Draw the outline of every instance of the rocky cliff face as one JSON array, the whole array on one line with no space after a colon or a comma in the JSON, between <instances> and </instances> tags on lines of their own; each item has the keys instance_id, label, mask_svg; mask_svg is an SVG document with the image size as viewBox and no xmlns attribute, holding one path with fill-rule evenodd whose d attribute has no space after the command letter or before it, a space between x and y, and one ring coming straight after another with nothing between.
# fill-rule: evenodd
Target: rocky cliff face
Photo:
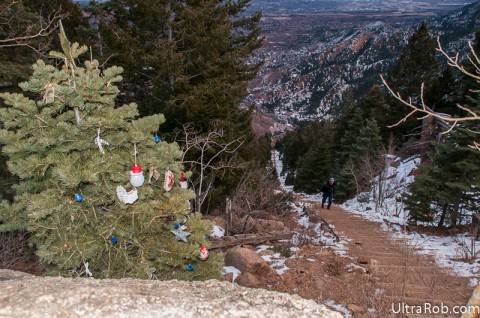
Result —
<instances>
[{"instance_id":1,"label":"rocky cliff face","mask_svg":"<svg viewBox=\"0 0 480 318\"><path fill-rule=\"evenodd\" d=\"M311 300L306 300L297 296L257 289L244 288L231 283L212 280L204 282L156 281L128 279L114 280L101 280L82 278L74 279L47 277L38 277L23 273L0 269L0 317L137 317L141 318L158 317L193 317L197 318L236 317L260 318L269 317L317 317L338 318L342 316Z\"/></svg>"}]
</instances>

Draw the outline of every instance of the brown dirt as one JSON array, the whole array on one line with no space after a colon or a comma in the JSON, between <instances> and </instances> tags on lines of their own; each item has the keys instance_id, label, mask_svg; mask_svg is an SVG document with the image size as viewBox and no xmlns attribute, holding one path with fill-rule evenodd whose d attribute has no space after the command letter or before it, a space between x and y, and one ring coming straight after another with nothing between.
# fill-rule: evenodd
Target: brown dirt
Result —
<instances>
[{"instance_id":1,"label":"brown dirt","mask_svg":"<svg viewBox=\"0 0 480 318\"><path fill-rule=\"evenodd\" d=\"M333 205L331 210L323 209L319 206L311 206L309 210L310 219L315 218L326 221L344 242L346 238L347 257L340 256L330 247L308 244L299 246L300 250L294 253L298 256L285 262L290 269L281 276L272 275L263 279L259 286L267 289L295 294L320 302L331 300L348 308L356 308L353 317L402 317L391 312L392 304L403 302L409 305L420 305L425 303L444 304L451 307L466 304L474 288L468 287L468 279L454 276L446 269L435 265L433 257L415 254L412 247L407 246L404 241L391 239L379 225L347 212ZM459 315L404 315L404 317L459 317ZM298 225L293 215L288 220L282 220L292 228L298 230Z\"/></svg>"}]
</instances>

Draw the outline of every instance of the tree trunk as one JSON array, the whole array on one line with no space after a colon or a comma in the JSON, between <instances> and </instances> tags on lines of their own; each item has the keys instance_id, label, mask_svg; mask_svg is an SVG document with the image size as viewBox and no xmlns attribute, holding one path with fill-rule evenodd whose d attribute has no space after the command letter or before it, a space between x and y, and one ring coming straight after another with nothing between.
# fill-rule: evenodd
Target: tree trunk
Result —
<instances>
[{"instance_id":1,"label":"tree trunk","mask_svg":"<svg viewBox=\"0 0 480 318\"><path fill-rule=\"evenodd\" d=\"M448 205L446 202L443 206L442 213L440 220L439 219L438 227L443 227L447 211L448 207Z\"/></svg>"},{"instance_id":2,"label":"tree trunk","mask_svg":"<svg viewBox=\"0 0 480 318\"><path fill-rule=\"evenodd\" d=\"M421 161L422 162L423 162L428 159L427 153L429 144L434 138L434 134L435 130L436 120L434 117L430 116L425 118L422 121L422 127L420 141L419 150Z\"/></svg>"}]
</instances>

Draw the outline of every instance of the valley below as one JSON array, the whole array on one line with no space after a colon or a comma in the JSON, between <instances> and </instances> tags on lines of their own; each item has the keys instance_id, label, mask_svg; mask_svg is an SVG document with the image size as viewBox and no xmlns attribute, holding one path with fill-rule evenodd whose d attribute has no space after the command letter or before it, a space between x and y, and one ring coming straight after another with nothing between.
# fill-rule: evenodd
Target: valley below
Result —
<instances>
[{"instance_id":1,"label":"valley below","mask_svg":"<svg viewBox=\"0 0 480 318\"><path fill-rule=\"evenodd\" d=\"M243 103L247 105L255 104L262 113L269 114L282 123L294 123L299 120L311 120L330 117L333 106L338 106L347 90L351 90L353 97L357 99L364 95L372 86L381 84L380 75L388 72L397 59L412 32L423 22L427 24L432 37L440 36L442 43L450 53L465 51L468 41L473 39L475 30L480 27L480 2L461 7L469 3L432 1L428 2L401 1L394 4L383 1L358 1L349 2L348 7L342 6L321 11L315 9L315 0L309 10L288 11L289 1L275 3L282 4L282 10L272 10L273 2L263 1L263 7L255 0L252 4L252 9L263 9L263 16L260 25L264 39L262 47L256 51L253 60L262 60L264 63L257 76L249 85L249 94Z\"/></svg>"}]
</instances>

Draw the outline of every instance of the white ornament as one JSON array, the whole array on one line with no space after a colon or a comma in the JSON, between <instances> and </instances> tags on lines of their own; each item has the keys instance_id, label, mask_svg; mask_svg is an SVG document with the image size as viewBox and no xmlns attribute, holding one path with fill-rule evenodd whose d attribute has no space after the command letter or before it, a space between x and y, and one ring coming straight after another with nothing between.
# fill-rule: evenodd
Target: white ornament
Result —
<instances>
[{"instance_id":1,"label":"white ornament","mask_svg":"<svg viewBox=\"0 0 480 318\"><path fill-rule=\"evenodd\" d=\"M104 150L103 145L108 145L110 144L106 141L100 138L100 128L98 128L97 137L95 138L95 142L97 145L101 154L105 154Z\"/></svg>"},{"instance_id":2,"label":"white ornament","mask_svg":"<svg viewBox=\"0 0 480 318\"><path fill-rule=\"evenodd\" d=\"M188 189L188 185L187 181L181 181L180 184L181 189Z\"/></svg>"},{"instance_id":3,"label":"white ornament","mask_svg":"<svg viewBox=\"0 0 480 318\"><path fill-rule=\"evenodd\" d=\"M139 187L143 185L145 180L143 173L143 171L140 166L141 165L134 165L131 170L130 173L131 176L130 181L131 185L135 187Z\"/></svg>"},{"instance_id":4,"label":"white ornament","mask_svg":"<svg viewBox=\"0 0 480 318\"><path fill-rule=\"evenodd\" d=\"M85 272L87 276L92 277L93 275L89 269L89 262L84 262Z\"/></svg>"},{"instance_id":5,"label":"white ornament","mask_svg":"<svg viewBox=\"0 0 480 318\"><path fill-rule=\"evenodd\" d=\"M121 186L117 186L116 190L118 199L122 202L126 204L132 204L136 201L138 200L138 193L137 189L133 187L131 188L125 189L125 188Z\"/></svg>"}]
</instances>

